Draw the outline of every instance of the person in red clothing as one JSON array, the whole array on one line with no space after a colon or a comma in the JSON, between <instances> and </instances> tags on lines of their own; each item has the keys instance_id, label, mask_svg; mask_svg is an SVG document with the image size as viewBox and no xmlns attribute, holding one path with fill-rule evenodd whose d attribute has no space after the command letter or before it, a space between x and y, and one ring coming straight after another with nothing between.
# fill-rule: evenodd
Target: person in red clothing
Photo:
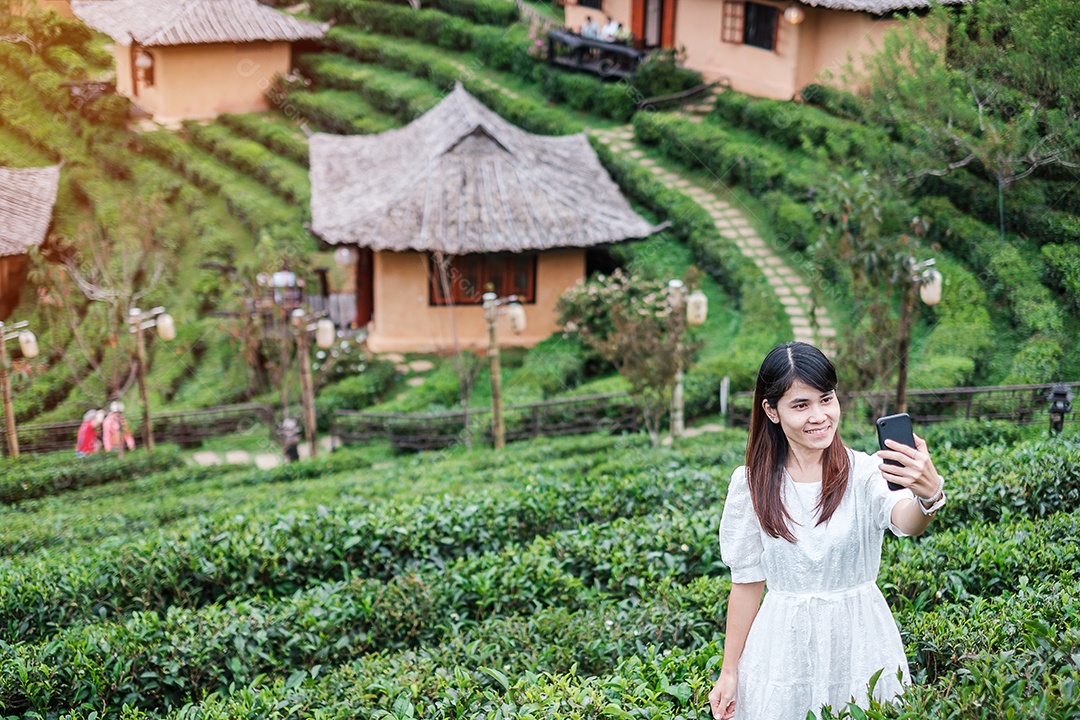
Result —
<instances>
[{"instance_id":1,"label":"person in red clothing","mask_svg":"<svg viewBox=\"0 0 1080 720\"><path fill-rule=\"evenodd\" d=\"M122 455L125 449L134 451L135 443L124 414L124 408L123 403L116 401L110 404L109 413L105 417L103 425L104 446L105 452L117 451Z\"/></svg>"},{"instance_id":2,"label":"person in red clothing","mask_svg":"<svg viewBox=\"0 0 1080 720\"><path fill-rule=\"evenodd\" d=\"M86 412L78 432L76 451L79 457L98 452L102 446L97 430L102 424L104 417L104 413L96 408Z\"/></svg>"}]
</instances>

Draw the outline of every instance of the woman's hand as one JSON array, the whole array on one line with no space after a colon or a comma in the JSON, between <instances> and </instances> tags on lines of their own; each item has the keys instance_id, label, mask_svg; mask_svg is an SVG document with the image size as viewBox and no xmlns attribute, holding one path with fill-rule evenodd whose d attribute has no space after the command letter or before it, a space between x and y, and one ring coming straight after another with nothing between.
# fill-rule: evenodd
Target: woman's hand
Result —
<instances>
[{"instance_id":1,"label":"woman's hand","mask_svg":"<svg viewBox=\"0 0 1080 720\"><path fill-rule=\"evenodd\" d=\"M937 472L929 455L925 441L915 434L915 449L891 439L885 439L886 449L877 451L877 456L883 460L891 460L902 463L901 467L882 462L879 467L886 480L908 488L918 497L930 498L936 495L943 482Z\"/></svg>"},{"instance_id":2,"label":"woman's hand","mask_svg":"<svg viewBox=\"0 0 1080 720\"><path fill-rule=\"evenodd\" d=\"M737 671L722 669L719 677L709 695L712 717L716 720L728 720L733 717L735 706L735 696L737 685Z\"/></svg>"}]
</instances>

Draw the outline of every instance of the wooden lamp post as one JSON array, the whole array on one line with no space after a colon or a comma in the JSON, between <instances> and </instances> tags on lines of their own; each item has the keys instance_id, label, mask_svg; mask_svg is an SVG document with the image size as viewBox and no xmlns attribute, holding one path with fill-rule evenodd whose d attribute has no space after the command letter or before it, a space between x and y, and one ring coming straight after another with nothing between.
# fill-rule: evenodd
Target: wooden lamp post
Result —
<instances>
[{"instance_id":1,"label":"wooden lamp post","mask_svg":"<svg viewBox=\"0 0 1080 720\"><path fill-rule=\"evenodd\" d=\"M2 398L7 440L10 456L16 459L19 455L19 450L9 377L9 361L5 344L10 340L18 338L23 356L29 359L35 358L38 354L38 346L36 337L31 331L24 329L29 325L25 320L9 326L0 321L0 394Z\"/></svg>"}]
</instances>

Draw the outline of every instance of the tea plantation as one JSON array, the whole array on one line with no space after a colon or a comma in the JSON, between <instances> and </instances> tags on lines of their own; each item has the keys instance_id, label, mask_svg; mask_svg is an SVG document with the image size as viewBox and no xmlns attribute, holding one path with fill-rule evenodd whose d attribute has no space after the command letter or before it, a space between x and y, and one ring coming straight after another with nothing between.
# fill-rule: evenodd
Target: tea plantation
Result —
<instances>
[{"instance_id":1,"label":"tea plantation","mask_svg":"<svg viewBox=\"0 0 1080 720\"><path fill-rule=\"evenodd\" d=\"M644 438L595 436L512 445L505 453L458 450L402 457L377 448L347 450L271 471L231 468L183 468L178 454L165 447L155 463L129 456L127 470L96 462L62 474L43 459L3 467L0 485L16 487L15 470L36 490L24 499L7 491L0 540L0 700L4 717L221 719L228 718L708 718L706 696L720 661L729 575L720 562L716 533L728 478L744 452L745 433L729 431L686 440L676 448L651 449ZM960 450L943 443L934 455L950 486L950 506L919 541L887 539L879 582L900 624L916 681L901 706L832 709L831 716L914 718L1080 718L1079 544L1080 442L1059 438Z\"/></svg>"}]
</instances>

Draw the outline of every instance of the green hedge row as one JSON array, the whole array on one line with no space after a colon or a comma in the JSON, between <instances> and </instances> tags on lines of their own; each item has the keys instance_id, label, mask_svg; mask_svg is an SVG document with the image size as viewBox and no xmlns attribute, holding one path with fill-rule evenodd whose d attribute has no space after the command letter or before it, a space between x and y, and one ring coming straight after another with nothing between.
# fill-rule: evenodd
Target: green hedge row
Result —
<instances>
[{"instance_id":1,"label":"green hedge row","mask_svg":"<svg viewBox=\"0 0 1080 720\"><path fill-rule=\"evenodd\" d=\"M404 74L356 63L343 56L331 53L301 56L296 63L302 72L313 79L319 86L357 92L378 110L394 117L402 123L407 123L425 113L438 103L442 95L431 83Z\"/></svg>"},{"instance_id":2,"label":"green hedge row","mask_svg":"<svg viewBox=\"0 0 1080 720\"><path fill-rule=\"evenodd\" d=\"M364 371L322 388L317 395L315 405L320 430L329 430L333 419L334 412L338 410L361 410L375 404L386 391L396 374L394 364L385 362L371 362Z\"/></svg>"},{"instance_id":3,"label":"green hedge row","mask_svg":"<svg viewBox=\"0 0 1080 720\"><path fill-rule=\"evenodd\" d=\"M665 517L652 517L615 523L610 529L591 528L589 537L576 538L577 531L538 541L525 551L512 546L501 553L461 561L443 573L399 576L388 585L365 579L323 586L271 607L257 601L242 601L189 614L177 610L162 620L156 614L138 615L125 625L75 629L42 646L21 646L0 682L8 707L21 708L35 700L23 688L43 687L96 704L128 698L152 708L172 704L169 695L179 690L181 702L204 681L211 689L250 682L253 677L272 668L295 674L314 664L332 664L372 650L430 644L446 639L447 626L491 617L533 612L553 603L574 612L595 602L594 591L629 598L656 586L649 567L658 568L658 577L678 573L678 563L671 560L708 536L708 554L715 558L715 538L706 519L716 515L711 509L682 520L698 539L688 538ZM1014 542L996 542L987 534L981 550L931 558L921 545L908 541L916 567L888 562L881 578L887 589L896 587L896 579L932 567L953 584L949 593L939 593L937 598L996 593L1015 584L1020 575L1070 576L1078 552L1063 540L1076 529L1073 515L1009 528L1030 535L1034 551L1027 560ZM128 661L110 663L101 648L122 648L157 637L155 653L118 653ZM77 671L83 662L113 670L108 684L86 679ZM714 637L720 629L705 618L693 624ZM609 557L602 580L594 574L598 558ZM162 680L147 685L135 679L142 675ZM100 696L102 684L115 694L112 698ZM574 550L585 550L585 558L576 558ZM1073 522L1054 528L1064 518ZM199 668L194 678L188 668Z\"/></svg>"},{"instance_id":4,"label":"green hedge row","mask_svg":"<svg viewBox=\"0 0 1080 720\"><path fill-rule=\"evenodd\" d=\"M28 456L0 461L0 503L11 504L29 499L136 477L160 471L182 463L182 455L176 447L166 445L157 448L154 453L133 452L122 455L101 453L81 458L74 457L74 436L71 451L38 456Z\"/></svg>"},{"instance_id":5,"label":"green hedge row","mask_svg":"<svg viewBox=\"0 0 1080 720\"><path fill-rule=\"evenodd\" d=\"M907 645L915 647L914 668L930 681L936 681L963 668L966 663L988 653L1005 653L1020 652L1048 645L1070 648L1080 644L1079 630L1074 623L1080 615L1080 586L1064 578L1041 582L1022 579L1011 593L987 598L979 597L938 607L933 612L913 614L901 620L900 624Z\"/></svg>"},{"instance_id":6,"label":"green hedge row","mask_svg":"<svg viewBox=\"0 0 1080 720\"><path fill-rule=\"evenodd\" d=\"M699 537L714 536L708 521L715 513L711 510L675 520L663 515L617 521L609 526L593 527L585 539L571 531L535 541L527 548L511 546L499 552L460 560L445 568L430 567L418 574L399 575L388 583L354 575L341 582L321 585L271 605L262 599L241 600L191 611L172 608L164 616L141 612L122 624L109 623L70 629L39 645L17 644L6 673L0 664L0 700L9 708L46 709L47 705L24 689L47 686L53 697L76 698L94 705L116 705L121 699L147 709L173 706L204 693L247 684L264 672L292 673L317 663L331 665L375 651L437 643L447 636L448 628L499 617L534 613L552 605L572 611L586 609L601 595L623 598L637 595L648 584L659 585L670 564L662 559L669 552L681 555L688 546L683 534L690 527ZM578 548L590 549L595 542L614 549L630 536L641 550L610 557L601 582L589 563L574 563L570 558ZM107 682L82 672L84 666L102 666ZM718 618L697 618L693 624L719 631ZM27 668L46 676L31 682L22 679ZM699 569L687 571L688 578L702 575ZM717 596L708 603L711 607L723 601ZM588 578L577 575L572 568L584 570ZM148 645L152 652L132 652Z\"/></svg>"},{"instance_id":7,"label":"green hedge row","mask_svg":"<svg viewBox=\"0 0 1080 720\"><path fill-rule=\"evenodd\" d=\"M364 502L346 503L325 512L301 513L269 519L239 517L204 520L178 539L156 538L100 550L56 555L16 567L0 567L0 626L5 639L39 637L65 625L126 612L176 606L196 606L258 590L263 595L285 595L314 582L344 577L349 571L385 580L414 567L480 553L562 527L646 512L667 504L678 507L709 497L712 489L700 487L700 477L672 470L660 485L653 476L634 475L601 483L595 479L553 480L539 476L522 488L522 494L496 497L486 493L409 504L391 503L368 511Z\"/></svg>"},{"instance_id":8,"label":"green hedge row","mask_svg":"<svg viewBox=\"0 0 1080 720\"><path fill-rule=\"evenodd\" d=\"M326 46L363 63L373 63L427 80L442 90L450 91L458 81L472 94L509 121L534 133L552 135L566 134L580 130L580 126L561 112L525 98L513 98L498 89L482 82L474 74L435 51L415 46L404 47L393 38L373 34L349 28L333 28L323 41Z\"/></svg>"},{"instance_id":9,"label":"green hedge row","mask_svg":"<svg viewBox=\"0 0 1080 720\"><path fill-rule=\"evenodd\" d=\"M421 9L434 9L453 16L459 17L474 23L503 27L517 22L520 17L520 13L516 4L502 0L421 0ZM412 8L408 0L389 0L389 2Z\"/></svg>"},{"instance_id":10,"label":"green hedge row","mask_svg":"<svg viewBox=\"0 0 1080 720\"><path fill-rule=\"evenodd\" d=\"M1061 335L1065 324L1063 308L1042 281L1045 271L1039 253L1018 243L1001 239L997 230L961 213L945 198L935 197L921 200L918 208L930 224L929 238L954 254L981 275L982 282L990 287L996 296L1009 303L1016 322L1031 338L1018 354L1006 381L1014 383L1041 383L1055 377L1064 352Z\"/></svg>"},{"instance_id":11,"label":"green hedge row","mask_svg":"<svg viewBox=\"0 0 1080 720\"><path fill-rule=\"evenodd\" d=\"M231 213L243 221L252 231L265 234L279 242L300 244L305 247L313 242L310 234L302 225L299 213L280 199L274 196L262 185L223 165L207 153L192 147L175 135L164 130L141 134L138 141L142 150L180 172L202 190L217 193L224 199Z\"/></svg>"},{"instance_id":12,"label":"green hedge row","mask_svg":"<svg viewBox=\"0 0 1080 720\"><path fill-rule=\"evenodd\" d=\"M733 91L726 91L717 96L713 112L716 116L736 125L758 132L764 137L794 149L802 149L812 154L820 152L833 161L847 162L853 159L874 159L891 151L892 142L887 132L879 128L841 119L817 108L788 101L755 98Z\"/></svg>"},{"instance_id":13,"label":"green hedge row","mask_svg":"<svg viewBox=\"0 0 1080 720\"><path fill-rule=\"evenodd\" d=\"M186 136L194 145L208 152L229 165L247 175L255 178L279 196L299 207L303 215L307 215L310 202L310 183L306 168L287 159L283 159L260 143L253 140L237 137L226 127L219 125L202 125L190 120L184 124Z\"/></svg>"},{"instance_id":14,"label":"green hedge row","mask_svg":"<svg viewBox=\"0 0 1080 720\"><path fill-rule=\"evenodd\" d=\"M273 100L275 106L293 117L301 116L323 131L340 134L374 134L398 127L400 123L392 117L378 111L366 99L352 91L327 89L318 91L297 90L275 94Z\"/></svg>"},{"instance_id":15,"label":"green hedge row","mask_svg":"<svg viewBox=\"0 0 1080 720\"><path fill-rule=\"evenodd\" d=\"M1077 569L1080 558L1080 544L1075 541L1080 528L1080 515L1060 513L1046 518L972 524L935 533L919 542L889 542L884 549L879 581L887 598L897 601L907 600L913 609L924 610L942 603L968 600L975 596L994 596L1013 592L1022 578L1080 580Z\"/></svg>"},{"instance_id":16,"label":"green hedge row","mask_svg":"<svg viewBox=\"0 0 1080 720\"><path fill-rule=\"evenodd\" d=\"M307 167L309 162L309 153L307 140L302 136L302 132L288 124L285 120L277 121L266 114L225 114L218 116L217 121L234 132L255 141L300 165Z\"/></svg>"}]
</instances>

